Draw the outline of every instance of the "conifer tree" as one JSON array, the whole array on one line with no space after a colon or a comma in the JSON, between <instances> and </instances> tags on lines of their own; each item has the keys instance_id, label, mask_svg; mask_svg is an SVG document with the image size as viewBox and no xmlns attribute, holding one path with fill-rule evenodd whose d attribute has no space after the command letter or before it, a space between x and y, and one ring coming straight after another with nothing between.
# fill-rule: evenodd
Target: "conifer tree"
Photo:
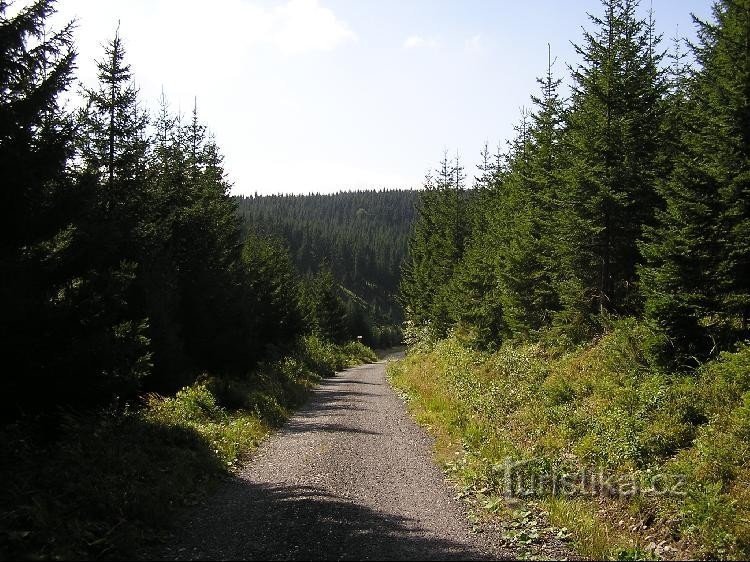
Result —
<instances>
[{"instance_id":1,"label":"conifer tree","mask_svg":"<svg viewBox=\"0 0 750 562\"><path fill-rule=\"evenodd\" d=\"M181 153L186 166L186 183L182 198L183 204L176 232L180 271L181 308L186 344L197 367L201 369L244 368L247 360L243 350L248 346L248 326L241 317L242 306L237 305L243 297L241 263L242 244L236 206L229 194L230 186L223 165L223 157L215 140L199 121L197 107L194 107L191 121L181 129Z\"/></svg>"},{"instance_id":2,"label":"conifer tree","mask_svg":"<svg viewBox=\"0 0 750 562\"><path fill-rule=\"evenodd\" d=\"M726 347L739 337L747 337L750 308L750 212L750 165L750 100L750 54L747 49L750 32L750 2L727 0L714 4L714 22L695 21L699 27L699 41L693 51L700 68L685 82L685 95L675 94L672 101L684 115L678 153L671 176L663 191L666 207L658 216L658 226L652 230L644 247L649 262L641 273L647 297L645 313L665 329L673 344L671 355L681 364L694 364L712 351Z\"/></svg>"},{"instance_id":3,"label":"conifer tree","mask_svg":"<svg viewBox=\"0 0 750 562\"><path fill-rule=\"evenodd\" d=\"M54 1L39 0L9 16L9 4L0 0L0 169L2 173L0 192L0 307L0 350L8 366L0 379L1 415L11 415L28 407L46 408L72 384L65 356L76 321L71 316L74 305L77 270L76 257L79 234L73 223L82 207L82 195L72 182L66 170L72 147L73 128L70 118L61 109L60 97L71 84L75 55L72 42L72 23L52 32L47 26L48 19L54 12Z\"/></svg>"},{"instance_id":4,"label":"conifer tree","mask_svg":"<svg viewBox=\"0 0 750 562\"><path fill-rule=\"evenodd\" d=\"M506 224L503 217L502 194L506 177L505 160L499 149L495 155L490 155L488 147L485 143L479 167L480 174L476 179L467 204L471 220L471 227L465 243L465 250L459 263L455 266L450 286L451 300L451 321L460 337L467 343L482 348L489 348L500 344L505 333L501 293L500 272L501 254L498 243L498 231L504 232Z\"/></svg>"},{"instance_id":5,"label":"conifer tree","mask_svg":"<svg viewBox=\"0 0 750 562\"><path fill-rule=\"evenodd\" d=\"M301 285L288 251L279 240L252 234L245 239L242 254L242 265L244 285L244 297L242 301L245 316L251 324L248 333L253 341L246 342L258 354L268 345L280 346L291 343L304 331L305 323L301 302Z\"/></svg>"},{"instance_id":6,"label":"conifer tree","mask_svg":"<svg viewBox=\"0 0 750 562\"><path fill-rule=\"evenodd\" d=\"M81 113L82 136L80 148L87 170L96 174L103 187L102 192L103 209L115 221L130 221L121 225L128 230L138 221L136 217L148 204L145 185L148 144L146 127L148 120L146 113L139 106L138 91L134 83L130 67L125 61L125 48L118 28L113 39L105 46L103 58L97 62L98 87L85 90L87 106Z\"/></svg>"},{"instance_id":7,"label":"conifer tree","mask_svg":"<svg viewBox=\"0 0 750 562\"><path fill-rule=\"evenodd\" d=\"M322 264L320 271L309 281L305 289L303 298L307 313L310 331L324 339L338 343L344 343L350 336L347 329L346 306L340 295L339 286L327 264Z\"/></svg>"},{"instance_id":8,"label":"conifer tree","mask_svg":"<svg viewBox=\"0 0 750 562\"><path fill-rule=\"evenodd\" d=\"M469 232L464 171L459 161L450 162L446 153L434 178L428 175L419 201L418 216L409 247L409 254L402 273L401 296L408 320L418 325L430 323L435 335L444 335L450 326L451 311L455 298L450 287L454 269L461 259Z\"/></svg>"},{"instance_id":9,"label":"conifer tree","mask_svg":"<svg viewBox=\"0 0 750 562\"><path fill-rule=\"evenodd\" d=\"M524 115L513 151L504 191L505 221L508 225L509 234L504 241L501 260L502 298L506 326L511 335L527 337L548 325L552 315L559 307L557 295L557 238L559 215L558 202L561 191L561 172L564 161L561 142L563 116L563 104L558 94L559 80L554 78L552 71L553 61L549 50L546 77L538 79L541 89L541 97L531 96L537 110Z\"/></svg>"},{"instance_id":10,"label":"conifer tree","mask_svg":"<svg viewBox=\"0 0 750 562\"><path fill-rule=\"evenodd\" d=\"M657 202L658 156L661 143L663 76L659 67L662 56L658 51L659 37L653 33L653 22L638 18L636 14L637 2L633 0L603 0L604 13L601 17L589 16L596 30L584 34L584 45L575 46L583 61L573 72L572 106L567 118L566 151L570 156L560 215L565 218L560 230L563 273L560 285L562 311L557 320L572 327L579 336L585 336L597 321L595 316L604 313L631 313L639 311L640 295L637 289L636 268L642 261L638 246L645 225L652 224Z\"/></svg>"},{"instance_id":11,"label":"conifer tree","mask_svg":"<svg viewBox=\"0 0 750 562\"><path fill-rule=\"evenodd\" d=\"M90 353L80 361L103 373L120 392L127 392L150 370L151 356L148 350L148 296L143 267L153 253L157 241L153 228L157 206L153 204L147 181L147 116L140 108L129 65L125 64L125 50L118 30L112 40L105 45L103 58L97 62L98 84L93 89L85 89L86 106L80 111L77 138L78 181L91 193L89 218L80 225L86 239L85 248L89 269L83 277L87 306L81 308L84 324L92 328L87 336Z\"/></svg>"}]
</instances>

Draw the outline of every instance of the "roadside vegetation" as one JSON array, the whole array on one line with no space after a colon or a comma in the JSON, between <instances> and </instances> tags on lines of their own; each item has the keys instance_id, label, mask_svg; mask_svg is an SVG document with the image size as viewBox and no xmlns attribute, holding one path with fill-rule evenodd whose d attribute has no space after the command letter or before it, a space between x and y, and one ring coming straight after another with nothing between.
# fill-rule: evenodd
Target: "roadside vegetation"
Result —
<instances>
[{"instance_id":1,"label":"roadside vegetation","mask_svg":"<svg viewBox=\"0 0 750 562\"><path fill-rule=\"evenodd\" d=\"M173 395L148 394L128 408L94 413L61 413L55 420L54 434L50 436L50 418L22 419L1 429L0 436L4 448L0 469L3 484L0 496L0 551L6 559L121 559L137 556L144 548L168 534L173 517L184 507L194 505L209 494L221 479L233 473L272 430L280 426L305 400L310 389L324 377L346 367L377 360L372 351L359 343L335 345L307 336L289 356L261 363L249 376L233 378L205 376Z\"/></svg>"},{"instance_id":2,"label":"roadside vegetation","mask_svg":"<svg viewBox=\"0 0 750 562\"><path fill-rule=\"evenodd\" d=\"M750 497L748 459L750 455L750 347L743 346L701 366L694 374L675 374L661 367L648 352L659 336L643 324L622 320L594 342L566 352L547 343L506 344L493 353L471 350L454 337L412 349L405 361L390 364L389 376L393 384L404 393L416 418L436 436L439 456L447 469L478 504L511 520L525 509L512 503L513 498L534 503L557 529L566 528L579 555L596 559L619 559L636 557L745 559L750 553ZM545 539L538 535L527 546Z\"/></svg>"}]
</instances>

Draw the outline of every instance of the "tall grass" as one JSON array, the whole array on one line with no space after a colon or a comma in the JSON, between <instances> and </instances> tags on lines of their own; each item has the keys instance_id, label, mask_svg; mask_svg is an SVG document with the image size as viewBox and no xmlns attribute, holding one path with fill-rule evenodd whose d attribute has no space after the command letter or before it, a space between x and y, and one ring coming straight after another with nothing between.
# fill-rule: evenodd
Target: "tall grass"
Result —
<instances>
[{"instance_id":1,"label":"tall grass","mask_svg":"<svg viewBox=\"0 0 750 562\"><path fill-rule=\"evenodd\" d=\"M514 467L514 477L526 492L532 488L554 522L571 530L581 553L595 558L622 557L624 552L648 555L744 558L750 553L750 346L725 354L691 374L667 373L649 350L658 347L658 335L634 320L623 320L597 342L566 353L544 344L506 345L492 354L471 351L452 338L408 355L405 360L390 367L391 381L409 396L411 407L420 421L431 426L437 436L440 455L447 459L451 450L462 452L446 465L463 483L499 496L509 493L505 469L509 461L525 461ZM585 475L603 474L605 481L636 483L629 489L583 490ZM564 493L550 484L550 475L564 475L577 493Z\"/></svg>"},{"instance_id":2,"label":"tall grass","mask_svg":"<svg viewBox=\"0 0 750 562\"><path fill-rule=\"evenodd\" d=\"M81 414L70 413L22 420L0 429L0 443L4 449L0 459L0 559L54 558L119 559L137 556L139 548L165 534L178 509L198 503L220 480L239 467L270 431L284 422L322 376L327 376L344 367L376 359L372 351L358 343L336 346L308 337L291 356L261 365L245 378L229 379L206 376L172 396L147 395L139 406L104 412Z\"/></svg>"}]
</instances>

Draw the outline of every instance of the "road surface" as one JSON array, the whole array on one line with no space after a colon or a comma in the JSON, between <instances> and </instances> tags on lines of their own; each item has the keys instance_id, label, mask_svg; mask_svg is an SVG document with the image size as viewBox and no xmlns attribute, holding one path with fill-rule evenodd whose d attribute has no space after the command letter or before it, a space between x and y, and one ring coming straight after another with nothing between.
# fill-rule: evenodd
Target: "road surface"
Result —
<instances>
[{"instance_id":1,"label":"road surface","mask_svg":"<svg viewBox=\"0 0 750 562\"><path fill-rule=\"evenodd\" d=\"M463 504L454 498L455 492L433 460L432 439L410 419L403 403L390 388L385 377L385 361L350 369L324 381L313 393L308 403L278 432L261 445L253 459L238 476L227 482L205 505L186 514L173 541L158 554L165 559L378 560L420 560L503 559L514 555L493 544L491 535L472 532Z\"/></svg>"}]
</instances>

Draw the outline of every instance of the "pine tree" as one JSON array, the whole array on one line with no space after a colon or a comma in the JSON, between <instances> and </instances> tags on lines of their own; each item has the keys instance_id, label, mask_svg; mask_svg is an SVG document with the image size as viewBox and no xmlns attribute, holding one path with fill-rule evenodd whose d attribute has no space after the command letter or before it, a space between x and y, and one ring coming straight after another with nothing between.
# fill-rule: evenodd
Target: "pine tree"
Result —
<instances>
[{"instance_id":1,"label":"pine tree","mask_svg":"<svg viewBox=\"0 0 750 562\"><path fill-rule=\"evenodd\" d=\"M428 323L436 335L444 335L451 325L451 311L454 307L455 295L451 290L450 284L455 267L460 261L469 232L467 212L467 201L464 184L465 176L459 161L449 162L446 153L434 178L430 175L426 178L424 190L420 195L417 219L409 245L409 255L402 270L401 300L406 312L407 319L417 325Z\"/></svg>"},{"instance_id":2,"label":"pine tree","mask_svg":"<svg viewBox=\"0 0 750 562\"><path fill-rule=\"evenodd\" d=\"M670 354L681 364L702 359L712 351L726 347L739 337L747 337L750 302L750 211L750 169L748 158L750 151L750 55L747 48L750 31L750 2L727 0L714 4L714 23L698 21L700 42L692 49L700 68L686 81L681 79L684 95L677 91L672 98L678 112L684 112L678 154L671 176L663 191L666 207L658 216L658 226L652 230L644 247L649 262L641 273L647 292L646 311L648 316L661 325L670 337L674 348Z\"/></svg>"},{"instance_id":3,"label":"pine tree","mask_svg":"<svg viewBox=\"0 0 750 562\"><path fill-rule=\"evenodd\" d=\"M81 192L76 189L65 170L71 154L73 130L71 119L61 109L60 98L71 84L75 55L72 44L72 23L54 32L47 27L47 20L54 12L54 1L40 0L8 16L8 3L0 1L0 167L2 174L0 193L0 307L0 350L8 367L0 379L1 415L12 415L25 408L47 408L66 392L64 388L76 386L70 378L75 373L65 369L64 353L76 324L71 314L77 274L75 257L79 234L73 223L81 208Z\"/></svg>"},{"instance_id":4,"label":"pine tree","mask_svg":"<svg viewBox=\"0 0 750 562\"><path fill-rule=\"evenodd\" d=\"M573 72L572 106L567 121L566 152L570 155L565 190L562 195L560 244L563 272L560 288L562 311L557 321L571 326L578 336L586 336L601 313L633 313L639 310L641 298L637 287L636 268L642 261L638 246L644 226L653 223L654 210L657 205L658 156L661 143L663 76L659 67L662 56L657 50L660 38L653 33L653 23L638 18L635 13L637 2L630 0L603 0L604 16L589 16L597 31L584 33L584 46L575 47L584 61Z\"/></svg>"}]
</instances>

